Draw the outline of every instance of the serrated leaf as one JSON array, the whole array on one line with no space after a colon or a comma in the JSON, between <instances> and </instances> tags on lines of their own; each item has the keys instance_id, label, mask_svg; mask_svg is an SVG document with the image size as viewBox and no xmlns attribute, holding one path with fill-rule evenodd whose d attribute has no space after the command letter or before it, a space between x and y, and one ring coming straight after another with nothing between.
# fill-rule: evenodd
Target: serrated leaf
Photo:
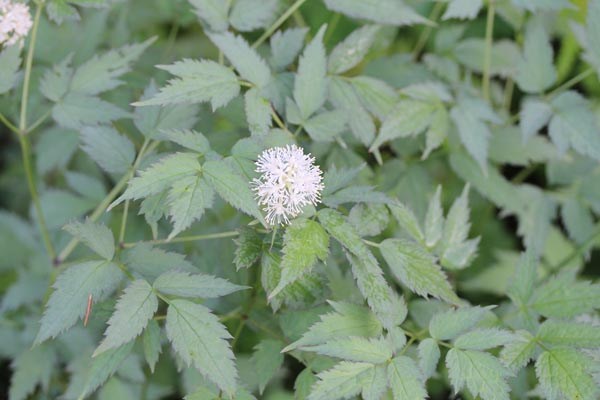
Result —
<instances>
[{"instance_id":1,"label":"serrated leaf","mask_svg":"<svg viewBox=\"0 0 600 400\"><path fill-rule=\"evenodd\" d=\"M412 210L401 202L395 202L388 205L392 214L402 227L416 240L420 242L424 241L424 235L421 228L420 224L417 218Z\"/></svg>"},{"instance_id":2,"label":"serrated leaf","mask_svg":"<svg viewBox=\"0 0 600 400\"><path fill-rule=\"evenodd\" d=\"M352 208L349 215L348 220L354 227L359 235L364 236L375 236L381 233L387 226L390 219L388 210L384 204L376 204L368 205L360 203Z\"/></svg>"},{"instance_id":3,"label":"serrated leaf","mask_svg":"<svg viewBox=\"0 0 600 400\"><path fill-rule=\"evenodd\" d=\"M224 279L204 274L195 274L191 275L187 272L169 271L158 277L154 282L153 287L160 292L169 295L194 298L214 298L224 296L246 288L246 287L233 284Z\"/></svg>"},{"instance_id":4,"label":"serrated leaf","mask_svg":"<svg viewBox=\"0 0 600 400\"><path fill-rule=\"evenodd\" d=\"M154 373L155 367L160 355L161 351L162 351L160 338L161 332L160 327L156 320L149 320L146 328L143 333L142 337L142 341L144 353L145 358L147 362L151 372Z\"/></svg>"},{"instance_id":5,"label":"serrated leaf","mask_svg":"<svg viewBox=\"0 0 600 400\"><path fill-rule=\"evenodd\" d=\"M159 93L149 99L132 104L136 106L163 105L174 104L190 104L210 102L213 110L225 105L239 94L240 90L238 79L231 69L225 67L213 61L205 60L198 61L186 59L170 65L163 65L159 67L178 77L168 81L166 86L162 87Z\"/></svg>"},{"instance_id":6,"label":"serrated leaf","mask_svg":"<svg viewBox=\"0 0 600 400\"><path fill-rule=\"evenodd\" d=\"M341 74L353 68L361 62L369 50L375 40L376 36L381 27L374 25L367 25L357 29L350 34L333 49L328 60L328 71L333 74Z\"/></svg>"},{"instance_id":7,"label":"serrated leaf","mask_svg":"<svg viewBox=\"0 0 600 400\"><path fill-rule=\"evenodd\" d=\"M86 373L82 390L78 400L82 400L92 393L114 374L131 352L133 348L134 342L131 342L117 348L108 350L93 359L91 365Z\"/></svg>"},{"instance_id":8,"label":"serrated leaf","mask_svg":"<svg viewBox=\"0 0 600 400\"><path fill-rule=\"evenodd\" d=\"M509 344L516 338L513 333L508 331L496 328L488 328L484 329L477 329L463 334L454 341L454 347L464 350L485 350Z\"/></svg>"},{"instance_id":9,"label":"serrated leaf","mask_svg":"<svg viewBox=\"0 0 600 400\"><path fill-rule=\"evenodd\" d=\"M576 281L568 275L559 276L551 278L548 282L536 289L532 298L529 303L532 309L547 317L563 318L567 317L571 317L591 311L600 307L600 284L592 284L586 281Z\"/></svg>"},{"instance_id":10,"label":"serrated leaf","mask_svg":"<svg viewBox=\"0 0 600 400\"><path fill-rule=\"evenodd\" d=\"M419 343L418 347L419 363L419 367L425 379L432 377L436 371L438 362L440 357L440 350L438 345L436 341L430 338L427 338Z\"/></svg>"},{"instance_id":11,"label":"serrated leaf","mask_svg":"<svg viewBox=\"0 0 600 400\"><path fill-rule=\"evenodd\" d=\"M44 344L23 351L14 359L11 365L12 373L8 395L8 400L25 400L34 392L37 385L40 385L44 391L47 391L54 370L58 361L56 352L51 346Z\"/></svg>"},{"instance_id":12,"label":"serrated leaf","mask_svg":"<svg viewBox=\"0 0 600 400\"><path fill-rule=\"evenodd\" d=\"M165 156L145 170L139 173L139 176L135 177L129 181L128 187L124 193L110 205L109 210L121 202L128 199L138 199L162 192L179 180L197 175L203 170L198 159L198 155L191 153L176 153Z\"/></svg>"},{"instance_id":13,"label":"serrated leaf","mask_svg":"<svg viewBox=\"0 0 600 400\"><path fill-rule=\"evenodd\" d=\"M217 161L208 161L203 164L202 169L205 179L224 200L234 207L257 219L266 226L266 223L259 209L253 194L248 185L248 182L232 170L226 162L221 160Z\"/></svg>"},{"instance_id":14,"label":"serrated leaf","mask_svg":"<svg viewBox=\"0 0 600 400\"><path fill-rule=\"evenodd\" d=\"M332 368L317 375L319 379L313 386L310 394L307 400L329 400L348 399L359 394L362 389L361 381L369 377L371 369L375 368L373 364L365 363L347 362L343 361Z\"/></svg>"},{"instance_id":15,"label":"serrated leaf","mask_svg":"<svg viewBox=\"0 0 600 400\"><path fill-rule=\"evenodd\" d=\"M494 306L488 307L462 307L434 315L429 324L429 330L432 337L438 340L449 340L455 338L474 327L485 315Z\"/></svg>"},{"instance_id":16,"label":"serrated leaf","mask_svg":"<svg viewBox=\"0 0 600 400\"><path fill-rule=\"evenodd\" d=\"M245 93L244 100L246 117L251 133L262 135L267 134L272 124L271 117L271 113L272 111L270 102L262 96L257 88L252 88Z\"/></svg>"},{"instance_id":17,"label":"serrated leaf","mask_svg":"<svg viewBox=\"0 0 600 400\"><path fill-rule=\"evenodd\" d=\"M201 20L208 25L211 30L217 32L226 30L228 27L228 16L230 3L217 0L188 0L194 8L194 11Z\"/></svg>"},{"instance_id":18,"label":"serrated leaf","mask_svg":"<svg viewBox=\"0 0 600 400\"><path fill-rule=\"evenodd\" d=\"M398 96L395 90L385 82L381 80L366 76L360 76L356 77L350 78L350 82L357 94L364 107L370 112L375 115L381 120L384 120L394 108L398 102Z\"/></svg>"},{"instance_id":19,"label":"serrated leaf","mask_svg":"<svg viewBox=\"0 0 600 400\"><path fill-rule=\"evenodd\" d=\"M99 255L108 260L112 260L115 252L114 236L110 230L104 225L87 220L83 223L75 221L70 223L64 227L65 230L77 238Z\"/></svg>"},{"instance_id":20,"label":"serrated leaf","mask_svg":"<svg viewBox=\"0 0 600 400\"><path fill-rule=\"evenodd\" d=\"M252 356L252 362L256 369L259 381L259 391L261 395L269 382L281 368L284 360L284 356L281 352L283 345L280 341L268 339L265 339L255 346L255 351Z\"/></svg>"},{"instance_id":21,"label":"serrated leaf","mask_svg":"<svg viewBox=\"0 0 600 400\"><path fill-rule=\"evenodd\" d=\"M460 302L460 300L453 291L444 273L437 264L434 257L418 244L404 239L386 239L380 245L381 252L395 277L413 291L421 296L426 297L429 295L456 304Z\"/></svg>"},{"instance_id":22,"label":"serrated leaf","mask_svg":"<svg viewBox=\"0 0 600 400\"><path fill-rule=\"evenodd\" d=\"M242 228L239 235L234 241L237 246L236 248L234 262L238 270L242 268L249 268L258 260L262 253L263 241L261 237L254 229L248 228Z\"/></svg>"},{"instance_id":23,"label":"serrated leaf","mask_svg":"<svg viewBox=\"0 0 600 400\"><path fill-rule=\"evenodd\" d=\"M528 331L522 330L514 332L514 340L506 345L500 352L500 359L506 367L515 372L525 366L533 357L537 344L534 337Z\"/></svg>"},{"instance_id":24,"label":"serrated leaf","mask_svg":"<svg viewBox=\"0 0 600 400\"><path fill-rule=\"evenodd\" d=\"M117 266L106 260L101 261L88 261L70 267L59 275L53 287L54 291L46 305L46 309L42 318L40 330L34 343L40 343L59 334L69 328L85 315L89 296L92 296L93 302L99 302L108 296L117 286L122 279L123 275Z\"/></svg>"},{"instance_id":25,"label":"serrated leaf","mask_svg":"<svg viewBox=\"0 0 600 400\"><path fill-rule=\"evenodd\" d=\"M424 383L418 369L416 364L412 359L405 356L398 356L393 359L387 368L388 380L395 400L413 400L426 399L428 395L424 387Z\"/></svg>"},{"instance_id":26,"label":"serrated leaf","mask_svg":"<svg viewBox=\"0 0 600 400\"><path fill-rule=\"evenodd\" d=\"M386 364L381 364L375 366L371 371L362 381L362 389L361 394L364 400L381 400L382 397L388 389L387 372L386 368Z\"/></svg>"},{"instance_id":27,"label":"serrated leaf","mask_svg":"<svg viewBox=\"0 0 600 400\"><path fill-rule=\"evenodd\" d=\"M350 83L344 79L331 76L329 88L329 99L336 108L345 111L348 126L352 133L357 138L366 146L371 144L375 136L376 127L373 120L362 104L354 89Z\"/></svg>"},{"instance_id":28,"label":"serrated leaf","mask_svg":"<svg viewBox=\"0 0 600 400\"><path fill-rule=\"evenodd\" d=\"M202 177L198 175L196 176L188 176L174 182L167 196L168 214L173 224L173 229L169 235L168 240L172 238L189 227L195 221L200 219L206 209L212 206L214 195L214 191Z\"/></svg>"},{"instance_id":29,"label":"serrated leaf","mask_svg":"<svg viewBox=\"0 0 600 400\"><path fill-rule=\"evenodd\" d=\"M420 23L428 23L428 21L411 8L405 5L403 1L396 0L325 0L325 4L330 10L339 12L354 18L364 19L378 23L399 26Z\"/></svg>"},{"instance_id":30,"label":"serrated leaf","mask_svg":"<svg viewBox=\"0 0 600 400\"><path fill-rule=\"evenodd\" d=\"M583 400L593 400L597 398L598 388L589 374L590 360L580 353L573 349L562 347L543 352L536 361L535 370L542 390L548 400L572 399Z\"/></svg>"},{"instance_id":31,"label":"serrated leaf","mask_svg":"<svg viewBox=\"0 0 600 400\"><path fill-rule=\"evenodd\" d=\"M469 215L470 211L468 201L469 189L469 185L465 185L460 197L454 201L445 221L443 235L440 244L441 250L441 262L445 267L455 269L465 268L470 260L470 258L475 252L478 241L473 243L476 247L472 248L467 240L468 234L470 228ZM453 262L460 258L453 257L457 248L461 248L457 255L462 255L461 262ZM467 247L461 246L467 243Z\"/></svg>"},{"instance_id":32,"label":"serrated leaf","mask_svg":"<svg viewBox=\"0 0 600 400\"><path fill-rule=\"evenodd\" d=\"M304 38L308 32L308 28L292 28L282 31L278 31L273 35L271 36L270 43L271 53L270 63L274 70L281 70L290 65L298 55L304 46Z\"/></svg>"},{"instance_id":33,"label":"serrated leaf","mask_svg":"<svg viewBox=\"0 0 600 400\"><path fill-rule=\"evenodd\" d=\"M537 338L547 346L561 346L561 345L580 348L600 348L600 326L594 326L589 324L554 320L546 320L540 327L537 334Z\"/></svg>"},{"instance_id":34,"label":"serrated leaf","mask_svg":"<svg viewBox=\"0 0 600 400\"><path fill-rule=\"evenodd\" d=\"M158 308L158 299L154 293L152 287L144 280L136 280L129 285L124 291L122 296L117 302L114 312L108 322L108 327L104 334L105 337L94 353L94 357L110 349L116 348L134 339L140 335Z\"/></svg>"},{"instance_id":35,"label":"serrated leaf","mask_svg":"<svg viewBox=\"0 0 600 400\"><path fill-rule=\"evenodd\" d=\"M105 91L113 89L123 83L117 78L129 71L133 62L138 59L143 52L157 39L152 37L144 42L125 46L111 50L101 55L96 55L76 69L73 75L70 85L70 90L81 93L96 95Z\"/></svg>"},{"instance_id":36,"label":"serrated leaf","mask_svg":"<svg viewBox=\"0 0 600 400\"><path fill-rule=\"evenodd\" d=\"M187 365L193 364L203 375L214 383L226 393L232 395L237 390L237 373L234 361L234 355L227 340L232 337L215 316L205 306L185 300L171 300L167 313L166 326L167 336L171 342L175 351Z\"/></svg>"},{"instance_id":37,"label":"serrated leaf","mask_svg":"<svg viewBox=\"0 0 600 400\"><path fill-rule=\"evenodd\" d=\"M328 142L332 141L343 132L346 126L347 115L345 111L339 110L332 111L326 111L312 117L303 124L305 130L314 141L321 142Z\"/></svg>"},{"instance_id":38,"label":"serrated leaf","mask_svg":"<svg viewBox=\"0 0 600 400\"><path fill-rule=\"evenodd\" d=\"M553 64L553 51L547 34L540 18L533 18L526 28L522 60L518 63L517 68L516 82L521 89L528 93L539 93L550 87L556 80L557 74Z\"/></svg>"},{"instance_id":39,"label":"serrated leaf","mask_svg":"<svg viewBox=\"0 0 600 400\"><path fill-rule=\"evenodd\" d=\"M342 303L330 302L335 311L320 316L320 321L311 326L308 332L303 335L302 338L284 348L282 351L287 352L302 347L326 343L332 340L349 337L373 337L381 334L382 326L375 316L369 310L364 307L349 303Z\"/></svg>"},{"instance_id":40,"label":"serrated leaf","mask_svg":"<svg viewBox=\"0 0 600 400\"><path fill-rule=\"evenodd\" d=\"M451 0L442 17L442 20L445 20L453 18L462 19L472 19L476 18L483 5L483 0Z\"/></svg>"},{"instance_id":41,"label":"serrated leaf","mask_svg":"<svg viewBox=\"0 0 600 400\"><path fill-rule=\"evenodd\" d=\"M457 128L461 140L469 153L479 164L484 171L487 161L489 140L491 135L491 131L484 121L477 118L477 114L464 103L459 103L450 111L450 115Z\"/></svg>"},{"instance_id":42,"label":"serrated leaf","mask_svg":"<svg viewBox=\"0 0 600 400\"><path fill-rule=\"evenodd\" d=\"M199 270L196 267L186 260L184 255L173 252L168 252L158 248L153 248L149 243L140 243L130 249L128 249L121 254L121 259L131 271L143 277L151 283L162 274L172 270L176 270L195 273Z\"/></svg>"},{"instance_id":43,"label":"serrated leaf","mask_svg":"<svg viewBox=\"0 0 600 400\"><path fill-rule=\"evenodd\" d=\"M135 158L135 149L133 143L126 137L121 135L114 129L110 127L99 126L95 127L84 127L81 131L82 149L103 169L109 173L114 174L122 174L129 170Z\"/></svg>"},{"instance_id":44,"label":"serrated leaf","mask_svg":"<svg viewBox=\"0 0 600 400\"><path fill-rule=\"evenodd\" d=\"M457 392L465 387L467 387L473 396L479 396L483 400L510 400L509 394L510 388L505 379L512 374L493 356L487 353L478 351L466 350L465 351L454 348L448 352L446 359L446 365L449 371L449 377L453 387Z\"/></svg>"},{"instance_id":45,"label":"serrated leaf","mask_svg":"<svg viewBox=\"0 0 600 400\"><path fill-rule=\"evenodd\" d=\"M322 26L311 42L306 46L302 55L299 61L298 70L294 85L293 97L300 111L300 117L305 121L324 104L327 96L326 57L325 49L323 43L323 37L326 26Z\"/></svg>"},{"instance_id":46,"label":"serrated leaf","mask_svg":"<svg viewBox=\"0 0 600 400\"><path fill-rule=\"evenodd\" d=\"M547 103L539 99L531 98L527 98L523 103L519 114L520 116L519 120L521 131L523 135L523 139L525 142L538 133L540 129L548 123L552 115L552 107Z\"/></svg>"},{"instance_id":47,"label":"serrated leaf","mask_svg":"<svg viewBox=\"0 0 600 400\"><path fill-rule=\"evenodd\" d=\"M234 36L232 33L226 32L221 34L208 34L211 40L223 53L239 73L243 77L260 88L266 86L271 77L271 72L264 60L248 44L241 36Z\"/></svg>"},{"instance_id":48,"label":"serrated leaf","mask_svg":"<svg viewBox=\"0 0 600 400\"><path fill-rule=\"evenodd\" d=\"M284 288L295 281L303 275L309 272L317 260L325 261L329 251L329 237L323 228L318 223L311 220L301 218L295 220L287 227L284 235L283 254L281 265L281 279L278 285L269 295L270 298L275 296Z\"/></svg>"},{"instance_id":49,"label":"serrated leaf","mask_svg":"<svg viewBox=\"0 0 600 400\"><path fill-rule=\"evenodd\" d=\"M590 209L581 200L574 198L570 198L564 202L561 208L561 216L570 238L571 238L577 243L584 244L588 238L593 237L596 228L595 227L593 215Z\"/></svg>"},{"instance_id":50,"label":"serrated leaf","mask_svg":"<svg viewBox=\"0 0 600 400\"><path fill-rule=\"evenodd\" d=\"M184 132L193 127L197 120L198 107L188 104L176 104L178 105L135 107L133 120L136 127L146 138L157 138L164 131L180 131ZM153 80L151 82L145 89L143 94L140 99L140 102L151 99L159 92Z\"/></svg>"},{"instance_id":51,"label":"serrated leaf","mask_svg":"<svg viewBox=\"0 0 600 400\"><path fill-rule=\"evenodd\" d=\"M438 186L434 195L430 200L425 219L425 244L430 248L434 247L443 237L444 227L444 219L443 210L441 202L441 186Z\"/></svg>"},{"instance_id":52,"label":"serrated leaf","mask_svg":"<svg viewBox=\"0 0 600 400\"><path fill-rule=\"evenodd\" d=\"M513 302L521 307L525 307L529 302L533 294L534 288L537 278L537 269L538 263L532 252L528 252L522 254L516 267L512 280L512 284L507 287L507 294Z\"/></svg>"},{"instance_id":53,"label":"serrated leaf","mask_svg":"<svg viewBox=\"0 0 600 400\"><path fill-rule=\"evenodd\" d=\"M78 130L85 126L95 126L116 120L130 117L129 113L118 107L97 97L73 92L69 92L52 108L52 115L55 121L61 126Z\"/></svg>"},{"instance_id":54,"label":"serrated leaf","mask_svg":"<svg viewBox=\"0 0 600 400\"><path fill-rule=\"evenodd\" d=\"M21 50L19 45L12 45L4 48L0 53L0 94L6 93L13 88L17 80L19 68L21 63L20 50Z\"/></svg>"},{"instance_id":55,"label":"serrated leaf","mask_svg":"<svg viewBox=\"0 0 600 400\"><path fill-rule=\"evenodd\" d=\"M229 21L234 28L239 31L250 31L265 27L274 19L279 4L277 0L237 0L232 7L229 17Z\"/></svg>"},{"instance_id":56,"label":"serrated leaf","mask_svg":"<svg viewBox=\"0 0 600 400\"><path fill-rule=\"evenodd\" d=\"M299 347L301 350L315 352L319 354L342 359L347 361L364 362L372 363L376 364L385 362L392 357L392 349L388 341L382 338L372 338L370 339L354 336L346 338L337 338L320 345L306 346Z\"/></svg>"}]
</instances>

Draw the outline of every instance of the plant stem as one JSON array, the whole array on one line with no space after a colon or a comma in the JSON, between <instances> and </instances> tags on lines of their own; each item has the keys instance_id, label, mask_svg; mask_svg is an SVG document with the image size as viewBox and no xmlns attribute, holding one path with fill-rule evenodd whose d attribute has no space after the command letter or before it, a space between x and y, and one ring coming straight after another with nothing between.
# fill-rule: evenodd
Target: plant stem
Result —
<instances>
[{"instance_id":1,"label":"plant stem","mask_svg":"<svg viewBox=\"0 0 600 400\"><path fill-rule=\"evenodd\" d=\"M0 122L1 122L12 131L17 134L19 134L19 129L12 123L2 114L0 112Z\"/></svg>"},{"instance_id":2,"label":"plant stem","mask_svg":"<svg viewBox=\"0 0 600 400\"><path fill-rule=\"evenodd\" d=\"M168 244L206 240L216 239L223 238L234 237L239 235L239 231L227 231L218 233L178 237L171 239L160 239L127 243L123 243L122 246L124 248L130 248L140 243L146 243L154 245Z\"/></svg>"},{"instance_id":3,"label":"plant stem","mask_svg":"<svg viewBox=\"0 0 600 400\"><path fill-rule=\"evenodd\" d=\"M306 0L296 0L289 9L276 20L252 45L252 48L256 48L264 42L285 22Z\"/></svg>"},{"instance_id":4,"label":"plant stem","mask_svg":"<svg viewBox=\"0 0 600 400\"><path fill-rule=\"evenodd\" d=\"M21 102L19 125L17 132L19 140L28 187L36 213L38 224L43 241L50 258L54 261L56 253L52 244L42 209L34 178L31 157L31 145L27 133L27 128L26 124L27 118L27 110L32 66L38 28L43 7L43 2L39 2L37 6L34 19L26 61L24 75L24 81Z\"/></svg>"},{"instance_id":5,"label":"plant stem","mask_svg":"<svg viewBox=\"0 0 600 400\"><path fill-rule=\"evenodd\" d=\"M595 231L582 243L573 251L559 263L551 270L556 271L566 266L577 257L584 253L588 248L600 235L600 224Z\"/></svg>"},{"instance_id":6,"label":"plant stem","mask_svg":"<svg viewBox=\"0 0 600 400\"><path fill-rule=\"evenodd\" d=\"M413 51L412 57L415 62L418 59L420 54L427 42L432 31L433 27L429 25L424 28L419 37ZM444 2L437 2L433 8L428 18L430 20L434 22L438 19L444 6Z\"/></svg>"},{"instance_id":7,"label":"plant stem","mask_svg":"<svg viewBox=\"0 0 600 400\"><path fill-rule=\"evenodd\" d=\"M52 113L52 110L50 109L45 113L36 121L30 126L27 129L27 133L30 133L40 126Z\"/></svg>"},{"instance_id":8,"label":"plant stem","mask_svg":"<svg viewBox=\"0 0 600 400\"><path fill-rule=\"evenodd\" d=\"M490 0L488 5L487 16L486 29L485 44L484 55L483 74L482 93L485 100L489 102L490 100L490 79L491 61L491 57L493 41L493 32L495 11L495 7L494 0Z\"/></svg>"},{"instance_id":9,"label":"plant stem","mask_svg":"<svg viewBox=\"0 0 600 400\"><path fill-rule=\"evenodd\" d=\"M545 98L549 100L580 82L595 72L594 68L590 68L575 76L547 94Z\"/></svg>"}]
</instances>

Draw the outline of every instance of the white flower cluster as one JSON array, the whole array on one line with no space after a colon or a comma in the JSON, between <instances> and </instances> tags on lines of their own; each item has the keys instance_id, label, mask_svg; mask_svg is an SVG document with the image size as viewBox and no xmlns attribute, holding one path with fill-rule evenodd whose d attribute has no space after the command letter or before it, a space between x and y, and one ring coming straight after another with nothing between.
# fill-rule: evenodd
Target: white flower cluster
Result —
<instances>
[{"instance_id":1,"label":"white flower cluster","mask_svg":"<svg viewBox=\"0 0 600 400\"><path fill-rule=\"evenodd\" d=\"M260 177L253 180L251 185L256 194L259 203L266 213L266 220L271 225L288 224L290 218L294 218L301 213L303 207L309 204L316 205L320 200L320 193L323 188L321 168L314 164L315 159L310 154L306 155L301 148L295 145L289 145L284 147L275 147L263 151L256 162L256 172L261 173Z\"/></svg>"},{"instance_id":2,"label":"white flower cluster","mask_svg":"<svg viewBox=\"0 0 600 400\"><path fill-rule=\"evenodd\" d=\"M26 37L32 25L32 21L28 6L27 5L9 0L0 0L0 45L3 44L9 46L19 43L22 39Z\"/></svg>"}]
</instances>

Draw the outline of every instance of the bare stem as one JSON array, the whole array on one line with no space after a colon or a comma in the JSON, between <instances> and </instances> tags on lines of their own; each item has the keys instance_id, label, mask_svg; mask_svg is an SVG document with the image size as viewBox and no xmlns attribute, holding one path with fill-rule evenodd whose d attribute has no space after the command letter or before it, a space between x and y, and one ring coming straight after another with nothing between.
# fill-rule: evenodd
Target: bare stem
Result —
<instances>
[{"instance_id":1,"label":"bare stem","mask_svg":"<svg viewBox=\"0 0 600 400\"><path fill-rule=\"evenodd\" d=\"M482 93L485 100L489 102L490 98L490 81L491 61L491 57L493 41L493 32L495 11L495 7L494 0L490 0L488 5L487 16L486 29L485 44L484 55L483 74Z\"/></svg>"},{"instance_id":2,"label":"bare stem","mask_svg":"<svg viewBox=\"0 0 600 400\"><path fill-rule=\"evenodd\" d=\"M232 237L238 236L240 232L236 231L227 231L218 233L177 237L172 239L159 239L144 241L127 243L123 243L122 247L126 248L130 248L140 243L146 243L154 245L168 244L177 243L198 241Z\"/></svg>"},{"instance_id":3,"label":"bare stem","mask_svg":"<svg viewBox=\"0 0 600 400\"><path fill-rule=\"evenodd\" d=\"M285 22L306 0L296 0L289 9L276 20L252 45L252 48L256 48L264 42Z\"/></svg>"}]
</instances>

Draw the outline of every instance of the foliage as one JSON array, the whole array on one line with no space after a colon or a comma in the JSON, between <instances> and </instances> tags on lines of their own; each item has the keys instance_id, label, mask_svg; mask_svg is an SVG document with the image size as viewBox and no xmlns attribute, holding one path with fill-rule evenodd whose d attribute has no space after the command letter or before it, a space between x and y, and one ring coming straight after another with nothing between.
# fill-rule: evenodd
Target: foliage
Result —
<instances>
[{"instance_id":1,"label":"foliage","mask_svg":"<svg viewBox=\"0 0 600 400\"><path fill-rule=\"evenodd\" d=\"M1 186L5 193L0 214L0 355L11 372L7 399L188 399L407 400L456 398L490 400L526 399L593 400L600 397L600 285L597 261L600 244L600 101L600 0L229 0L30 0L34 26L22 46L0 47L0 119L3 136ZM288 224L271 226L256 198L256 160L264 150L294 144L311 153L324 176L320 204L309 204Z\"/></svg>"}]
</instances>

